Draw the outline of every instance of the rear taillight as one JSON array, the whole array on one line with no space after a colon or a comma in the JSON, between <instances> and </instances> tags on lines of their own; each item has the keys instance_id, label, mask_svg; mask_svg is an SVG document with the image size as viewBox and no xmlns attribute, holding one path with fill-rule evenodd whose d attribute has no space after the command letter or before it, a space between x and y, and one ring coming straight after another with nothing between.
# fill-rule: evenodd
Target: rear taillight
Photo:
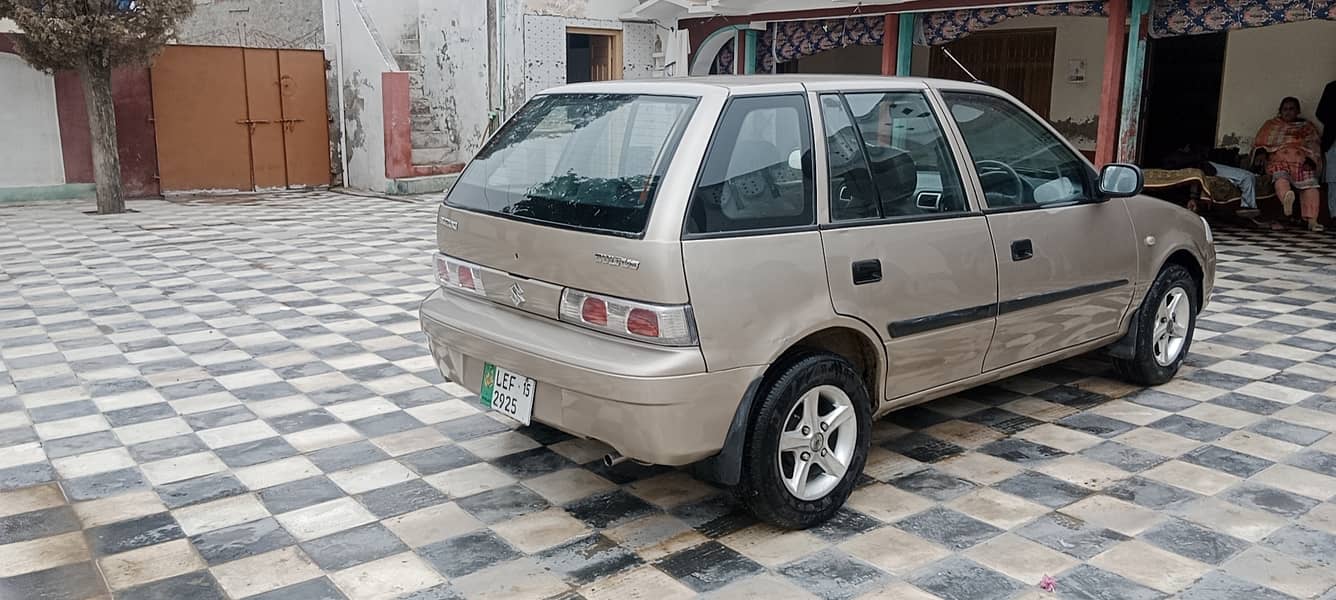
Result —
<instances>
[{"instance_id":1,"label":"rear taillight","mask_svg":"<svg viewBox=\"0 0 1336 600\"><path fill-rule=\"evenodd\" d=\"M446 288L468 292L479 295L485 295L480 267L457 261L439 253L435 257L436 278L439 285Z\"/></svg>"},{"instance_id":2,"label":"rear taillight","mask_svg":"<svg viewBox=\"0 0 1336 600\"><path fill-rule=\"evenodd\" d=\"M614 335L666 345L683 346L695 345L697 340L693 316L689 305L655 305L599 295L567 288L562 294L560 316L565 321Z\"/></svg>"},{"instance_id":3,"label":"rear taillight","mask_svg":"<svg viewBox=\"0 0 1336 600\"><path fill-rule=\"evenodd\" d=\"M586 296L581 303L580 315L583 323L601 326L606 326L608 323L607 305L605 301L599 298Z\"/></svg>"}]
</instances>

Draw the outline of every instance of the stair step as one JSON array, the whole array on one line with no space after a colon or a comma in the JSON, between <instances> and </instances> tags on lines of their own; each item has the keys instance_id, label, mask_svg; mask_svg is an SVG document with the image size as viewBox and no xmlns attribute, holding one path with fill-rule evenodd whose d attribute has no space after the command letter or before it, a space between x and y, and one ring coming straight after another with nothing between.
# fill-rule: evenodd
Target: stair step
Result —
<instances>
[{"instance_id":1,"label":"stair step","mask_svg":"<svg viewBox=\"0 0 1336 600\"><path fill-rule=\"evenodd\" d=\"M423 66L423 56L419 53L405 53L394 55L397 62L401 70L413 72L420 71Z\"/></svg>"},{"instance_id":2,"label":"stair step","mask_svg":"<svg viewBox=\"0 0 1336 600\"><path fill-rule=\"evenodd\" d=\"M412 164L417 165L429 165L446 163L447 159L452 153L450 149L441 147L427 148L414 147L412 150Z\"/></svg>"},{"instance_id":3,"label":"stair step","mask_svg":"<svg viewBox=\"0 0 1336 600\"><path fill-rule=\"evenodd\" d=\"M411 32L405 33L400 39L400 46L405 54L420 54L421 50L420 37L417 30L413 29Z\"/></svg>"},{"instance_id":4,"label":"stair step","mask_svg":"<svg viewBox=\"0 0 1336 600\"><path fill-rule=\"evenodd\" d=\"M424 114L410 112L411 124L411 129L415 131L430 131L436 129L435 120L430 113Z\"/></svg>"},{"instance_id":5,"label":"stair step","mask_svg":"<svg viewBox=\"0 0 1336 600\"><path fill-rule=\"evenodd\" d=\"M449 136L446 132L435 130L411 131L411 143L414 148L440 148L450 144Z\"/></svg>"},{"instance_id":6,"label":"stair step","mask_svg":"<svg viewBox=\"0 0 1336 600\"><path fill-rule=\"evenodd\" d=\"M395 179L389 182L387 192L391 195L415 195L442 192L451 188L460 175L457 173L430 175Z\"/></svg>"}]
</instances>

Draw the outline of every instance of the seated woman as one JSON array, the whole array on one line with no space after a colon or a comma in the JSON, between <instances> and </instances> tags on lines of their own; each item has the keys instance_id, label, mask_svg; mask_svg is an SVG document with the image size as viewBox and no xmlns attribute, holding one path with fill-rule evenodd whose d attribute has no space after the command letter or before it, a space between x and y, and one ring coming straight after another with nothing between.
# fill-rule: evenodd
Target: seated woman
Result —
<instances>
[{"instance_id":1,"label":"seated woman","mask_svg":"<svg viewBox=\"0 0 1336 600\"><path fill-rule=\"evenodd\" d=\"M1266 171L1273 179L1277 196L1281 201L1284 214L1288 216L1293 214L1293 206L1297 192L1300 199L1302 217L1307 221L1310 230L1320 231L1324 228L1318 223L1320 196L1318 176L1323 159L1320 148L1320 136L1317 127L1302 117L1299 100L1288 96L1281 103L1278 116L1269 120L1261 127L1254 140L1254 153L1265 152Z\"/></svg>"}]
</instances>

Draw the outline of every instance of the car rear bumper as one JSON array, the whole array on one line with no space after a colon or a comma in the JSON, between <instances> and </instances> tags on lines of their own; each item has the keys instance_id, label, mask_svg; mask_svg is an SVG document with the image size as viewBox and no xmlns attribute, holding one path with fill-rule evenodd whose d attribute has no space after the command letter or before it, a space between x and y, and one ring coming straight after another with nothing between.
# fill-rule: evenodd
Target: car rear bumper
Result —
<instances>
[{"instance_id":1,"label":"car rear bumper","mask_svg":"<svg viewBox=\"0 0 1336 600\"><path fill-rule=\"evenodd\" d=\"M749 384L765 371L761 366L708 372L699 347L660 347L586 331L571 325L523 313L497 304L437 290L421 304L421 322L435 360L445 376L476 394L480 390L484 363L495 364L536 380L533 420L578 436L602 441L628 457L653 464L684 465L712 456L721 449L734 414Z\"/></svg>"}]
</instances>

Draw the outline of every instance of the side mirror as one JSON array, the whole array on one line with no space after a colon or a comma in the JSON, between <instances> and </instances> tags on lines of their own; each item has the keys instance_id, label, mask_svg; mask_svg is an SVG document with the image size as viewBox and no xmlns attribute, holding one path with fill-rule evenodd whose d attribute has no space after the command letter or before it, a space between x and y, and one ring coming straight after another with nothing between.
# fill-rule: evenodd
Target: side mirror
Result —
<instances>
[{"instance_id":1,"label":"side mirror","mask_svg":"<svg viewBox=\"0 0 1336 600\"><path fill-rule=\"evenodd\" d=\"M802 159L802 150L796 149L789 154L787 163L790 168L794 170L802 170L803 166Z\"/></svg>"},{"instance_id":2,"label":"side mirror","mask_svg":"<svg viewBox=\"0 0 1336 600\"><path fill-rule=\"evenodd\" d=\"M1105 198L1123 198L1137 195L1142 192L1144 185L1144 176L1140 168L1134 165L1118 163L1113 163L1103 167L1100 174L1098 186L1101 195Z\"/></svg>"}]
</instances>

